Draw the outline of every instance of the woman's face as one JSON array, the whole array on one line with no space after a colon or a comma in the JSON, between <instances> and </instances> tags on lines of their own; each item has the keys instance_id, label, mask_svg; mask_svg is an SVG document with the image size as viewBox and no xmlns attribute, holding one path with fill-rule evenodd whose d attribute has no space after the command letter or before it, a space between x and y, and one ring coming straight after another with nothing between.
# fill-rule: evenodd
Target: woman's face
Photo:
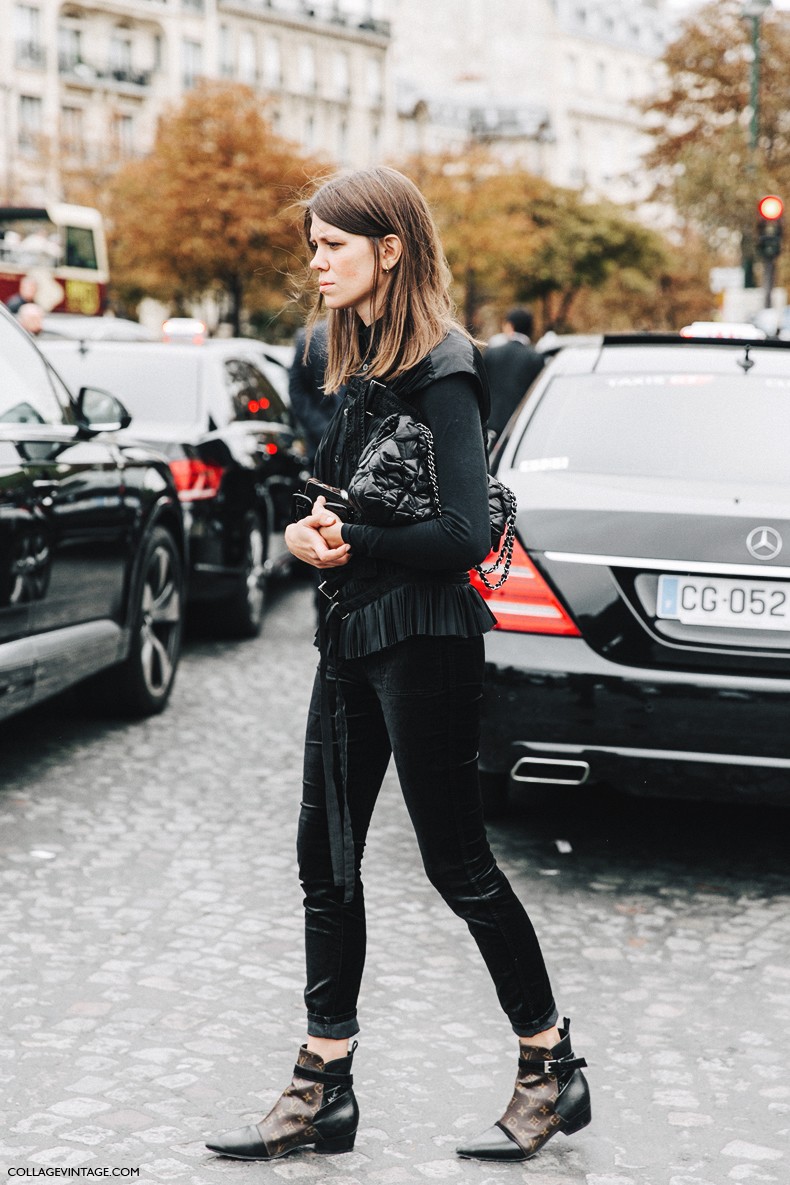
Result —
<instances>
[{"instance_id":1,"label":"woman's face","mask_svg":"<svg viewBox=\"0 0 790 1185\"><path fill-rule=\"evenodd\" d=\"M319 289L329 309L353 308L367 326L373 320L372 299L375 276L375 248L368 237L344 231L313 216L311 224L311 246L314 252L310 265L318 274Z\"/></svg>"}]
</instances>

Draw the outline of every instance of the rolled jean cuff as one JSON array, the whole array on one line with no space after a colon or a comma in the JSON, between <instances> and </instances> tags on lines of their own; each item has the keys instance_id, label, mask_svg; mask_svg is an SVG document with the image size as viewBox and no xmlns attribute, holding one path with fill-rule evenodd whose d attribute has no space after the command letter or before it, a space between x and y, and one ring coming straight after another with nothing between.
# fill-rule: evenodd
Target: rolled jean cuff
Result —
<instances>
[{"instance_id":1,"label":"rolled jean cuff","mask_svg":"<svg viewBox=\"0 0 790 1185\"><path fill-rule=\"evenodd\" d=\"M517 1036L524 1037L532 1037L554 1026L557 1022L559 1018L559 1013L553 1002L551 1008L540 1018L533 1022L517 1024L513 1022L512 1027Z\"/></svg>"},{"instance_id":2,"label":"rolled jean cuff","mask_svg":"<svg viewBox=\"0 0 790 1185\"><path fill-rule=\"evenodd\" d=\"M360 1031L356 1011L339 1017L326 1017L309 1013L307 1015L307 1036L330 1039L342 1039L356 1035Z\"/></svg>"}]
</instances>

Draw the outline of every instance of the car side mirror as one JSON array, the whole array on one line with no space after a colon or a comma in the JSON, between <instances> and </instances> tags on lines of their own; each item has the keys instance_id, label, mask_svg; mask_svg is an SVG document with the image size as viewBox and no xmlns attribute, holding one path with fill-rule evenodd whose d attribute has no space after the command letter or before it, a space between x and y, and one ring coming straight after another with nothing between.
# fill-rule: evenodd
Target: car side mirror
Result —
<instances>
[{"instance_id":1,"label":"car side mirror","mask_svg":"<svg viewBox=\"0 0 790 1185\"><path fill-rule=\"evenodd\" d=\"M108 392L98 388L82 387L77 398L77 409L81 425L91 433L119 431L128 427L133 419L120 400Z\"/></svg>"}]
</instances>

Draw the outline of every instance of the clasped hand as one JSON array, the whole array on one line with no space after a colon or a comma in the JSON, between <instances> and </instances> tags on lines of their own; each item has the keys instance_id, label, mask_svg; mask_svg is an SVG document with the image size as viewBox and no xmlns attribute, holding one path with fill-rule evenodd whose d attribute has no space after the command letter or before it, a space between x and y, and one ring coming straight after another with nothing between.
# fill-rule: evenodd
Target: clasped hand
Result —
<instances>
[{"instance_id":1,"label":"clasped hand","mask_svg":"<svg viewBox=\"0 0 790 1185\"><path fill-rule=\"evenodd\" d=\"M350 554L350 546L343 542L341 532L342 524L336 515L326 509L325 497L319 496L315 501L311 514L287 526L285 533L285 541L288 548L295 557L319 569L343 566L348 562Z\"/></svg>"}]
</instances>

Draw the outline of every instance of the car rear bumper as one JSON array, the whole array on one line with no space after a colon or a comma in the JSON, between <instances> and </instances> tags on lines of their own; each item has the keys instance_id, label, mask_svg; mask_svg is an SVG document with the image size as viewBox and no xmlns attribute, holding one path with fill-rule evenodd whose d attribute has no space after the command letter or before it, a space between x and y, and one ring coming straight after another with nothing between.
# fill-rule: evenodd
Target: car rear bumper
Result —
<instances>
[{"instance_id":1,"label":"car rear bumper","mask_svg":"<svg viewBox=\"0 0 790 1185\"><path fill-rule=\"evenodd\" d=\"M605 660L580 639L542 637L494 630L486 639L486 672L480 764L485 771L508 773L528 791L530 786L552 784L586 786L601 781L633 794L712 799L750 797L790 804L790 735L786 726L790 689L790 679L726 676L626 667Z\"/></svg>"}]
</instances>

